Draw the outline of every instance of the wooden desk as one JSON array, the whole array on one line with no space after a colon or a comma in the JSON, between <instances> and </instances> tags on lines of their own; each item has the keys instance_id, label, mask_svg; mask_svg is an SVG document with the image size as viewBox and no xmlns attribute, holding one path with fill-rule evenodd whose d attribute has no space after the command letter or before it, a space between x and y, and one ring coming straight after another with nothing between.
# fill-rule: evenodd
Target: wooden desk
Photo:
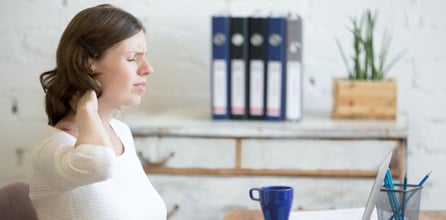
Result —
<instances>
[{"instance_id":1,"label":"wooden desk","mask_svg":"<svg viewBox=\"0 0 446 220\"><path fill-rule=\"evenodd\" d=\"M264 219L260 210L236 210L228 212L225 216L223 220L264 220ZM419 220L437 220L446 219L446 211L421 211L420 214Z\"/></svg>"}]
</instances>

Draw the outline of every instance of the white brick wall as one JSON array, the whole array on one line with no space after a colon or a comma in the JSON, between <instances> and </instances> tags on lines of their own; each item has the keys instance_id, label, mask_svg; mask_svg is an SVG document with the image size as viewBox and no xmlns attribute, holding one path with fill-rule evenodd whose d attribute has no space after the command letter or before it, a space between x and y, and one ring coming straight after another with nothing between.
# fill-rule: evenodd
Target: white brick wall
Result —
<instances>
[{"instance_id":1,"label":"white brick wall","mask_svg":"<svg viewBox=\"0 0 446 220\"><path fill-rule=\"evenodd\" d=\"M331 111L331 78L345 76L345 70L334 40L337 36L344 45L350 45L350 39L346 28L349 23L349 16L358 16L366 8L379 10L378 32L382 33L385 27L389 28L393 36L392 52L407 50L406 56L392 70L389 76L397 78L399 85L398 108L410 116L409 158L409 182L415 182L431 169L433 173L424 190L422 209L446 209L443 197L446 193L446 178L442 169L446 156L446 141L443 136L446 129L446 75L443 71L446 67L446 45L443 41L446 37L445 0L374 0L336 0L211 0L207 1L187 0L164 1L160 0L130 1L109 1L126 9L142 19L148 30L149 58L155 70L148 83L148 92L140 108L152 112L192 105L204 108L209 107L209 93L210 15L220 12L243 14L269 10L299 12L305 20L304 49L305 81L305 111ZM31 147L44 135L46 121L42 103L43 94L38 81L39 74L53 67L55 51L60 35L68 21L81 9L100 3L99 1L33 0L2 0L0 4L0 137L2 143L0 150L0 186L15 180L25 180ZM17 108L17 113L12 112L14 104ZM21 155L16 149L24 151Z\"/></svg>"}]
</instances>

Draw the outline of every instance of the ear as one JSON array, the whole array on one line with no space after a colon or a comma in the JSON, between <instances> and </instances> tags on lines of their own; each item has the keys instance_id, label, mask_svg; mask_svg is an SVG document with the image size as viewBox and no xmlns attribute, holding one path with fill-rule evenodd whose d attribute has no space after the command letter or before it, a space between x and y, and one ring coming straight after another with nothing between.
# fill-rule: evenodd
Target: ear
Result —
<instances>
[{"instance_id":1,"label":"ear","mask_svg":"<svg viewBox=\"0 0 446 220\"><path fill-rule=\"evenodd\" d=\"M90 68L94 73L96 71L96 67L95 62L93 59L89 58L88 60Z\"/></svg>"}]
</instances>

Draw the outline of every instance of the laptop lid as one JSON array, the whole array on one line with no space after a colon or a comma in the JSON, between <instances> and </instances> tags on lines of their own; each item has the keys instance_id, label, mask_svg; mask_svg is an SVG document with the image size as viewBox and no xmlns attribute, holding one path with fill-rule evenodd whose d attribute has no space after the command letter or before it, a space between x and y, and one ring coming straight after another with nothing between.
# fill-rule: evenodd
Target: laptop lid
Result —
<instances>
[{"instance_id":1,"label":"laptop lid","mask_svg":"<svg viewBox=\"0 0 446 220\"><path fill-rule=\"evenodd\" d=\"M385 158L382 162L379 167L378 172L373 184L366 204L362 218L362 220L369 220L373 212L376 202L379 191L383 183L386 172L389 166L392 155L391 151Z\"/></svg>"}]
</instances>

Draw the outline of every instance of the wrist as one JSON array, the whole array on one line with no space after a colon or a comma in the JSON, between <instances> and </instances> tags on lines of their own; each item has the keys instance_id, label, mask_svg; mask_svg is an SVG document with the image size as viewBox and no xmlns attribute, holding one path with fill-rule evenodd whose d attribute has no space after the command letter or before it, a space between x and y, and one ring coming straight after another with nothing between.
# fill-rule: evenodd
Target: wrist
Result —
<instances>
[{"instance_id":1,"label":"wrist","mask_svg":"<svg viewBox=\"0 0 446 220\"><path fill-rule=\"evenodd\" d=\"M95 107L92 105L81 105L83 106L78 106L76 110L77 113L96 113L97 111L97 107Z\"/></svg>"},{"instance_id":2,"label":"wrist","mask_svg":"<svg viewBox=\"0 0 446 220\"><path fill-rule=\"evenodd\" d=\"M96 109L85 107L81 108L80 107L76 113L76 120L79 125L80 126L90 123L97 123L101 122L99 115Z\"/></svg>"}]
</instances>

